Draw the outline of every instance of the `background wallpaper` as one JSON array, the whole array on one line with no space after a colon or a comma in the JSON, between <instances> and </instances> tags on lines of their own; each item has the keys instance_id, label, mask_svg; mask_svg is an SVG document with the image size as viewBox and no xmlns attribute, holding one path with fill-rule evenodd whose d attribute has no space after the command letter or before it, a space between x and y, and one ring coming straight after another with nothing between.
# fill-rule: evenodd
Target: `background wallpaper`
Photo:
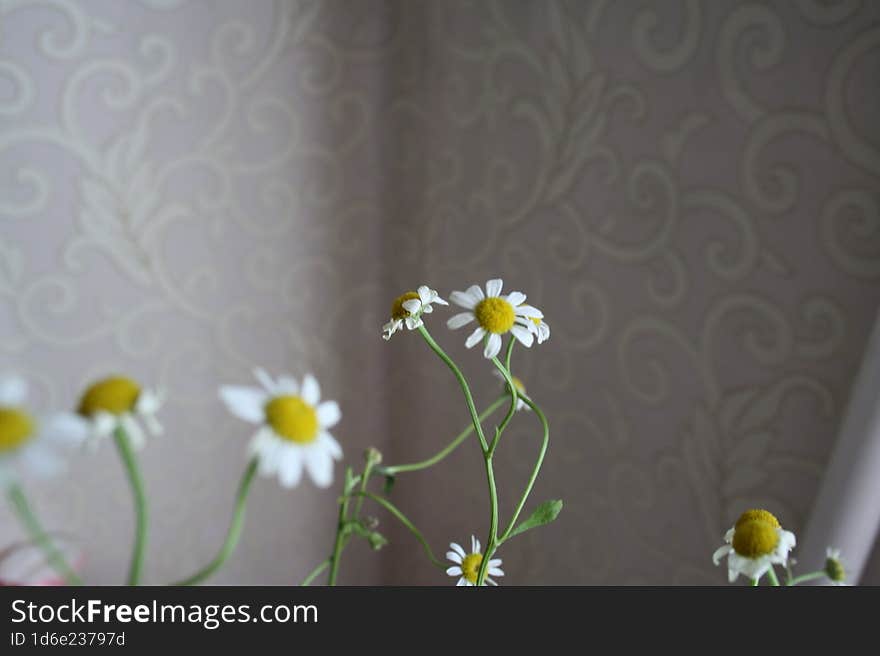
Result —
<instances>
[{"instance_id":1,"label":"background wallpaper","mask_svg":"<svg viewBox=\"0 0 880 656\"><path fill-rule=\"evenodd\" d=\"M554 333L546 344L514 353L514 366L551 421L551 446L532 499L564 498L566 505L556 524L513 540L501 551L509 584L721 584L727 575L710 560L726 529L746 506L767 506L796 534L805 526L880 299L880 4L855 0L780 2L380 2L0 0L0 365L26 375L43 407L70 407L91 379L113 370L168 389L164 435L140 454L152 505L152 534L145 580L157 584L189 574L212 557L225 534L250 428L224 411L216 395L219 383L249 383L252 365L300 376L311 370L344 411L335 433L353 465L372 444L392 463L430 455L468 423L454 379L414 333L380 339L393 297L426 281L443 295L498 275L543 310ZM288 492L267 478L254 487L240 550L212 583L284 584L297 582L332 549L338 487L319 491L309 481ZM87 551L86 578L96 583L119 583L126 571L132 527L130 494L111 445L75 461L68 477L29 489L47 525L74 533ZM479 450L469 441L439 469L399 479L392 496L441 554L448 542L486 533L488 505ZM445 584L452 581L429 565L412 536L377 511L393 542L378 555L356 544L342 563L342 584ZM512 424L498 455L502 517L507 517L538 449L539 424L525 413ZM481 406L500 391L482 356L445 328L446 311L429 317L431 331L470 376ZM5 508L0 509L0 535L8 541L19 532Z\"/></svg>"}]
</instances>

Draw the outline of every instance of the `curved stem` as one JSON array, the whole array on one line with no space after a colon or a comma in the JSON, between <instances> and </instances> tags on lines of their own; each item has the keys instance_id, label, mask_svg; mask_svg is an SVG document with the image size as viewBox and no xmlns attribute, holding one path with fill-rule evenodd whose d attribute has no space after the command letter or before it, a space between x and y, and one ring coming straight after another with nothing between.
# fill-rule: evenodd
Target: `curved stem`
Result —
<instances>
[{"instance_id":1,"label":"curved stem","mask_svg":"<svg viewBox=\"0 0 880 656\"><path fill-rule=\"evenodd\" d=\"M772 565L771 565L767 572L771 585L778 587L780 584L774 569Z\"/></svg>"},{"instance_id":2,"label":"curved stem","mask_svg":"<svg viewBox=\"0 0 880 656\"><path fill-rule=\"evenodd\" d=\"M464 394L467 405L476 431L478 435L481 446L484 453L488 452L488 447L469 387L461 371L452 360L434 340L423 324L418 329L423 338L428 344L431 349L440 357L453 373L457 380Z\"/></svg>"},{"instance_id":3,"label":"curved stem","mask_svg":"<svg viewBox=\"0 0 880 656\"><path fill-rule=\"evenodd\" d=\"M128 437L125 431L120 425L114 431L114 439L116 444L127 475L134 499L136 520L135 539L132 553L127 585L136 585L140 582L143 566L148 530L148 509L142 476L135 455Z\"/></svg>"},{"instance_id":4,"label":"curved stem","mask_svg":"<svg viewBox=\"0 0 880 656\"><path fill-rule=\"evenodd\" d=\"M54 544L52 540L42 527L32 510L22 489L18 484L13 484L7 489L10 502L19 519L26 528L31 537L44 552L49 563L65 580L70 585L81 585L82 581L76 573L67 562L63 555Z\"/></svg>"},{"instance_id":5,"label":"curved stem","mask_svg":"<svg viewBox=\"0 0 880 656\"><path fill-rule=\"evenodd\" d=\"M346 493L339 502L339 511L338 520L333 552L330 561L330 571L328 577L328 586L335 586L338 575L341 554L344 547L344 539L346 534L345 527L351 495ZM349 467L346 474L346 482L351 478L351 468Z\"/></svg>"},{"instance_id":6,"label":"curved stem","mask_svg":"<svg viewBox=\"0 0 880 656\"><path fill-rule=\"evenodd\" d=\"M422 534L405 515L390 502L385 499L368 492L356 492L353 496L362 496L370 499L383 507L394 516L407 528L412 532L422 545L432 564L442 569L446 569L446 565L435 557L427 541Z\"/></svg>"},{"instance_id":7,"label":"curved stem","mask_svg":"<svg viewBox=\"0 0 880 656\"><path fill-rule=\"evenodd\" d=\"M826 577L825 571L817 571L810 573L806 574L790 579L787 583L788 586L793 586L808 581Z\"/></svg>"},{"instance_id":8,"label":"curved stem","mask_svg":"<svg viewBox=\"0 0 880 656\"><path fill-rule=\"evenodd\" d=\"M247 499L251 485L258 467L258 458L253 458L244 473L240 482L232 519L226 538L216 557L207 565L195 574L171 585L187 586L196 584L208 578L222 567L237 547L243 529Z\"/></svg>"},{"instance_id":9,"label":"curved stem","mask_svg":"<svg viewBox=\"0 0 880 656\"><path fill-rule=\"evenodd\" d=\"M515 527L519 516L528 498L533 487L543 462L549 442L549 425L545 415L541 410L529 397L523 396L522 399L526 404L530 406L541 423L543 428L543 436L538 458L532 472L529 480L521 498L518 503L512 516L508 527L504 532L499 540L499 545L507 540L510 534Z\"/></svg>"},{"instance_id":10,"label":"curved stem","mask_svg":"<svg viewBox=\"0 0 880 656\"><path fill-rule=\"evenodd\" d=\"M502 433L506 428L514 415L518 404L519 393L508 369L495 357L492 360L497 369L502 375L510 391L511 399L510 407L505 417L496 430L496 434L489 448L489 456L493 455L498 444ZM514 341L512 337L508 351L508 363Z\"/></svg>"},{"instance_id":11,"label":"curved stem","mask_svg":"<svg viewBox=\"0 0 880 656\"><path fill-rule=\"evenodd\" d=\"M330 559L328 558L323 561L308 575L305 578L300 584L301 587L310 585L312 581L326 569L330 564Z\"/></svg>"},{"instance_id":12,"label":"curved stem","mask_svg":"<svg viewBox=\"0 0 880 656\"><path fill-rule=\"evenodd\" d=\"M486 454L484 459L489 487L490 507L490 528L486 546L478 573L476 584L478 586L483 586L488 567L488 563L492 556L496 547L498 526L498 499L491 454Z\"/></svg>"},{"instance_id":13,"label":"curved stem","mask_svg":"<svg viewBox=\"0 0 880 656\"><path fill-rule=\"evenodd\" d=\"M393 475L404 472L410 472L425 469L443 460L451 453L470 435L474 432L474 424L471 423L443 449L433 456L425 460L410 464L396 465L388 467L380 468L380 472L384 474ZM489 406L478 417L480 423L490 416L500 407L506 402L507 394L498 399Z\"/></svg>"}]
</instances>

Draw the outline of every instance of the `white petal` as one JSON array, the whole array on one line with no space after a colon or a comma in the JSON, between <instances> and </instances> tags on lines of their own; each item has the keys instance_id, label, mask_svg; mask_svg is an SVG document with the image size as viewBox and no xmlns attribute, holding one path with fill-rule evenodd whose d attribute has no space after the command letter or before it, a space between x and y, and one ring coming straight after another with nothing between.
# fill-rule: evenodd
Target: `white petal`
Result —
<instances>
[{"instance_id":1,"label":"white petal","mask_svg":"<svg viewBox=\"0 0 880 656\"><path fill-rule=\"evenodd\" d=\"M408 316L405 320L406 325L409 330L414 330L418 328L423 325L423 321L420 317Z\"/></svg>"},{"instance_id":2,"label":"white petal","mask_svg":"<svg viewBox=\"0 0 880 656\"><path fill-rule=\"evenodd\" d=\"M326 401L318 405L316 409L317 417L321 427L326 429L334 426L341 420L341 411L337 402L333 401Z\"/></svg>"},{"instance_id":3,"label":"white petal","mask_svg":"<svg viewBox=\"0 0 880 656\"><path fill-rule=\"evenodd\" d=\"M448 551L446 554L447 559L455 563L460 565L463 559L462 555L461 555L455 551Z\"/></svg>"},{"instance_id":4,"label":"white petal","mask_svg":"<svg viewBox=\"0 0 880 656\"><path fill-rule=\"evenodd\" d=\"M496 356L500 352L502 345L502 341L501 336L496 333L491 333L487 342L483 353L485 358L490 359Z\"/></svg>"},{"instance_id":5,"label":"white petal","mask_svg":"<svg viewBox=\"0 0 880 656\"><path fill-rule=\"evenodd\" d=\"M306 469L314 482L318 487L325 488L331 485L333 478L333 461L329 454L319 447L312 446L303 450Z\"/></svg>"},{"instance_id":6,"label":"white petal","mask_svg":"<svg viewBox=\"0 0 880 656\"><path fill-rule=\"evenodd\" d=\"M23 405L27 397L27 383L21 377L10 375L0 376L0 406L14 407Z\"/></svg>"},{"instance_id":7,"label":"white petal","mask_svg":"<svg viewBox=\"0 0 880 656\"><path fill-rule=\"evenodd\" d=\"M504 571L497 567L493 567L489 566L487 570L487 574L493 576L504 576Z\"/></svg>"},{"instance_id":8,"label":"white petal","mask_svg":"<svg viewBox=\"0 0 880 656\"><path fill-rule=\"evenodd\" d=\"M466 309L472 310L480 300L475 298L470 293L458 291L453 291L450 295L450 300L454 303Z\"/></svg>"},{"instance_id":9,"label":"white petal","mask_svg":"<svg viewBox=\"0 0 880 656\"><path fill-rule=\"evenodd\" d=\"M458 553L463 559L466 555L466 553L462 546L457 543L450 543L450 548Z\"/></svg>"},{"instance_id":10,"label":"white petal","mask_svg":"<svg viewBox=\"0 0 880 656\"><path fill-rule=\"evenodd\" d=\"M447 323L448 328L455 330L466 325L475 319L473 312L464 312L455 315L448 320Z\"/></svg>"},{"instance_id":11,"label":"white petal","mask_svg":"<svg viewBox=\"0 0 880 656\"><path fill-rule=\"evenodd\" d=\"M219 396L231 413L238 418L251 423L262 423L265 418L264 407L268 399L268 394L258 388L227 385L219 388Z\"/></svg>"},{"instance_id":12,"label":"white petal","mask_svg":"<svg viewBox=\"0 0 880 656\"><path fill-rule=\"evenodd\" d=\"M517 340L521 342L524 346L529 347L533 344L534 338L533 334L527 329L518 325L511 326L511 332Z\"/></svg>"},{"instance_id":13,"label":"white petal","mask_svg":"<svg viewBox=\"0 0 880 656\"><path fill-rule=\"evenodd\" d=\"M447 575L452 576L459 576L463 574L462 570L460 566L451 566L446 571Z\"/></svg>"},{"instance_id":14,"label":"white petal","mask_svg":"<svg viewBox=\"0 0 880 656\"><path fill-rule=\"evenodd\" d=\"M288 395L298 395L298 385L295 379L289 376L280 376L277 382L276 389L279 394Z\"/></svg>"},{"instance_id":15,"label":"white petal","mask_svg":"<svg viewBox=\"0 0 880 656\"><path fill-rule=\"evenodd\" d=\"M484 580L487 585L496 586L498 585L498 583L490 578L486 577Z\"/></svg>"},{"instance_id":16,"label":"white petal","mask_svg":"<svg viewBox=\"0 0 880 656\"><path fill-rule=\"evenodd\" d=\"M474 536L472 534L472 552L470 553L480 553L480 549L481 545L479 540Z\"/></svg>"},{"instance_id":17,"label":"white petal","mask_svg":"<svg viewBox=\"0 0 880 656\"><path fill-rule=\"evenodd\" d=\"M526 295L518 291L514 291L507 295L506 299L508 303L515 307L520 305L527 299Z\"/></svg>"},{"instance_id":18,"label":"white petal","mask_svg":"<svg viewBox=\"0 0 880 656\"><path fill-rule=\"evenodd\" d=\"M427 314L429 314L433 312L433 307L429 304L423 304L422 307L422 313Z\"/></svg>"},{"instance_id":19,"label":"white petal","mask_svg":"<svg viewBox=\"0 0 880 656\"><path fill-rule=\"evenodd\" d=\"M117 427L117 419L115 415L102 411L98 411L93 415L91 420L92 428L92 433L95 438L102 439L111 436Z\"/></svg>"},{"instance_id":20,"label":"white petal","mask_svg":"<svg viewBox=\"0 0 880 656\"><path fill-rule=\"evenodd\" d=\"M498 558L494 559L490 559L488 565L489 568L495 568L499 567L502 563L502 559L496 559Z\"/></svg>"},{"instance_id":21,"label":"white petal","mask_svg":"<svg viewBox=\"0 0 880 656\"><path fill-rule=\"evenodd\" d=\"M438 304L443 305L448 307L449 303L438 295L436 295L432 302Z\"/></svg>"},{"instance_id":22,"label":"white petal","mask_svg":"<svg viewBox=\"0 0 880 656\"><path fill-rule=\"evenodd\" d=\"M471 285L466 291L466 293L472 296L475 300L475 302L479 302L485 298L485 295L482 289L479 285Z\"/></svg>"},{"instance_id":23,"label":"white petal","mask_svg":"<svg viewBox=\"0 0 880 656\"><path fill-rule=\"evenodd\" d=\"M515 314L518 316L530 318L532 317L540 319L544 317L543 312L540 310L530 305L520 305L515 307Z\"/></svg>"},{"instance_id":24,"label":"white petal","mask_svg":"<svg viewBox=\"0 0 880 656\"><path fill-rule=\"evenodd\" d=\"M283 487L290 488L294 487L300 483L303 465L301 449L293 447L288 447L282 452L278 466L278 471L279 481Z\"/></svg>"},{"instance_id":25,"label":"white petal","mask_svg":"<svg viewBox=\"0 0 880 656\"><path fill-rule=\"evenodd\" d=\"M163 434L163 428L161 424L157 419L154 414L144 414L139 416L143 422L148 432L155 437L159 436Z\"/></svg>"},{"instance_id":26,"label":"white petal","mask_svg":"<svg viewBox=\"0 0 880 656\"><path fill-rule=\"evenodd\" d=\"M277 392L277 387L275 382L264 369L258 367L253 370L253 374L268 393L274 396Z\"/></svg>"},{"instance_id":27,"label":"white petal","mask_svg":"<svg viewBox=\"0 0 880 656\"><path fill-rule=\"evenodd\" d=\"M486 333L485 329L481 327L477 327L466 340L465 345L468 348L472 348L476 344L482 340Z\"/></svg>"},{"instance_id":28,"label":"white petal","mask_svg":"<svg viewBox=\"0 0 880 656\"><path fill-rule=\"evenodd\" d=\"M342 458L343 452L341 447L335 438L328 433L322 432L317 439L319 443L332 458L338 460Z\"/></svg>"},{"instance_id":29,"label":"white petal","mask_svg":"<svg viewBox=\"0 0 880 656\"><path fill-rule=\"evenodd\" d=\"M729 554L731 550L731 546L726 544L719 548L714 552L712 557L713 563L717 566L723 558Z\"/></svg>"},{"instance_id":30,"label":"white petal","mask_svg":"<svg viewBox=\"0 0 880 656\"><path fill-rule=\"evenodd\" d=\"M78 446L85 442L88 436L90 428L89 422L79 415L72 413L58 413L43 420L40 424L40 433L49 441L66 446Z\"/></svg>"},{"instance_id":31,"label":"white petal","mask_svg":"<svg viewBox=\"0 0 880 656\"><path fill-rule=\"evenodd\" d=\"M313 406L317 406L320 401L320 387L315 377L311 374L306 374L303 380L301 392L301 396L305 402Z\"/></svg>"},{"instance_id":32,"label":"white petal","mask_svg":"<svg viewBox=\"0 0 880 656\"><path fill-rule=\"evenodd\" d=\"M63 470L65 465L64 460L61 458L50 449L42 445L36 443L27 448L21 450L19 454L20 461L22 466L27 473L32 476L45 479L55 476Z\"/></svg>"},{"instance_id":33,"label":"white petal","mask_svg":"<svg viewBox=\"0 0 880 656\"><path fill-rule=\"evenodd\" d=\"M486 292L488 297L495 297L499 296L502 290L503 283L502 279L492 279L486 282Z\"/></svg>"},{"instance_id":34,"label":"white petal","mask_svg":"<svg viewBox=\"0 0 880 656\"><path fill-rule=\"evenodd\" d=\"M144 432L140 425L130 413L124 413L119 418L120 426L126 434L131 444L135 449L139 449L143 447L146 441Z\"/></svg>"},{"instance_id":35,"label":"white petal","mask_svg":"<svg viewBox=\"0 0 880 656\"><path fill-rule=\"evenodd\" d=\"M466 586L470 585L469 584L464 578L460 578L456 584L457 587Z\"/></svg>"},{"instance_id":36,"label":"white petal","mask_svg":"<svg viewBox=\"0 0 880 656\"><path fill-rule=\"evenodd\" d=\"M436 292L432 292L428 286L424 285L418 287L417 291L420 302L427 305L431 303L436 295Z\"/></svg>"},{"instance_id":37,"label":"white petal","mask_svg":"<svg viewBox=\"0 0 880 656\"><path fill-rule=\"evenodd\" d=\"M135 413L147 415L155 414L161 407L164 401L165 394L157 390L143 389L138 396L135 407Z\"/></svg>"},{"instance_id":38,"label":"white petal","mask_svg":"<svg viewBox=\"0 0 880 656\"><path fill-rule=\"evenodd\" d=\"M411 314L415 314L421 309L422 305L421 301L414 299L410 299L402 303L402 308Z\"/></svg>"}]
</instances>

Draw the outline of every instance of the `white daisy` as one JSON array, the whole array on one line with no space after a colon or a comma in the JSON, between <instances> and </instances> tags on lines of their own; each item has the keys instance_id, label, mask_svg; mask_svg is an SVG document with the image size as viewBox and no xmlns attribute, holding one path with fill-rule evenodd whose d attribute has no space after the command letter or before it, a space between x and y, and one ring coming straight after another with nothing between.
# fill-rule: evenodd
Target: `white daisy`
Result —
<instances>
[{"instance_id":1,"label":"white daisy","mask_svg":"<svg viewBox=\"0 0 880 656\"><path fill-rule=\"evenodd\" d=\"M411 331L423 325L421 315L433 312L432 303L448 305L447 301L441 298L436 291L422 284L416 292L407 292L399 297L392 303L391 318L383 327L383 338L388 341L391 336L405 325Z\"/></svg>"},{"instance_id":2,"label":"white daisy","mask_svg":"<svg viewBox=\"0 0 880 656\"><path fill-rule=\"evenodd\" d=\"M512 381L516 387L518 396L516 410L519 411L521 410L530 411L530 407L528 405L523 399L523 397L528 398L524 383L517 376L512 376ZM493 375L502 381L505 389L507 388L506 380L501 372L496 369L492 370Z\"/></svg>"},{"instance_id":3,"label":"white daisy","mask_svg":"<svg viewBox=\"0 0 880 656\"><path fill-rule=\"evenodd\" d=\"M791 549L796 545L795 534L782 529L776 517L765 510L757 509L747 511L740 516L734 527L727 532L724 539L727 544L717 549L713 555L713 561L717 566L723 557L727 556L729 581L734 582L738 575L742 574L751 580L758 580L775 564L785 566Z\"/></svg>"},{"instance_id":4,"label":"white daisy","mask_svg":"<svg viewBox=\"0 0 880 656\"><path fill-rule=\"evenodd\" d=\"M525 325L532 332L535 334L538 344L541 344L549 338L550 334L550 329L548 324L541 318L531 317L527 319L518 318L516 322Z\"/></svg>"},{"instance_id":5,"label":"white daisy","mask_svg":"<svg viewBox=\"0 0 880 656\"><path fill-rule=\"evenodd\" d=\"M143 388L136 382L128 377L114 375L100 380L89 386L83 395L78 408L79 414L89 419L91 426L90 444L94 447L103 439L111 436L118 427L122 428L135 448L141 448L145 442L145 433L140 422L152 436L162 435L163 429L155 416L164 402L164 394L158 390Z\"/></svg>"},{"instance_id":6,"label":"white daisy","mask_svg":"<svg viewBox=\"0 0 880 656\"><path fill-rule=\"evenodd\" d=\"M846 576L846 569L840 558L840 549L828 547L826 550L826 559L824 569L825 574L832 583L832 585L843 586L849 585L845 582Z\"/></svg>"},{"instance_id":7,"label":"white daisy","mask_svg":"<svg viewBox=\"0 0 880 656\"><path fill-rule=\"evenodd\" d=\"M447 575L459 578L456 586L475 586L483 557L480 551L480 542L472 535L470 552L468 553L457 543L450 543L451 550L445 554L447 559L456 564L446 570ZM496 582L488 576L504 576L504 572L500 568L502 559L491 559L488 564L484 585L498 586Z\"/></svg>"},{"instance_id":8,"label":"white daisy","mask_svg":"<svg viewBox=\"0 0 880 656\"><path fill-rule=\"evenodd\" d=\"M277 475L280 483L286 488L298 485L304 466L317 487L328 487L333 481L333 460L342 458L342 448L328 431L341 420L341 410L335 401L322 402L319 384L313 375L307 373L300 387L292 377L282 376L274 381L263 369L256 369L253 373L263 387L224 386L219 389L220 397L232 414L241 419L259 426L249 446L249 454L258 458L260 475L266 476Z\"/></svg>"},{"instance_id":9,"label":"white daisy","mask_svg":"<svg viewBox=\"0 0 880 656\"><path fill-rule=\"evenodd\" d=\"M63 451L79 445L84 441L88 433L88 424L74 413L64 412L38 418L23 407L27 399L27 386L24 380L15 376L1 376L0 381L0 488L15 483L24 477L31 476L44 478L52 476L63 470L65 466Z\"/></svg>"},{"instance_id":10,"label":"white daisy","mask_svg":"<svg viewBox=\"0 0 880 656\"><path fill-rule=\"evenodd\" d=\"M502 279L493 279L486 282L486 293L477 285L472 285L466 292L454 291L450 294L450 300L467 310L450 318L447 323L449 328L458 329L476 319L478 326L466 340L466 347L471 348L489 334L484 349L484 357L491 359L501 351L502 335L511 332L525 347L530 347L534 339L534 327L530 328L528 320L534 318L540 319L544 316L540 310L524 303L526 295L517 291L512 292L506 296L501 296Z\"/></svg>"}]
</instances>

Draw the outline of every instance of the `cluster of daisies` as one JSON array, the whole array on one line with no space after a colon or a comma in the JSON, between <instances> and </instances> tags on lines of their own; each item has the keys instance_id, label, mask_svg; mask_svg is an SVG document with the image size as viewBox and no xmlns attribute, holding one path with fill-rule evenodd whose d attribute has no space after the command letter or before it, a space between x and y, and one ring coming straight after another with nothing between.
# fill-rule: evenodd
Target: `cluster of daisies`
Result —
<instances>
[{"instance_id":1,"label":"cluster of daisies","mask_svg":"<svg viewBox=\"0 0 880 656\"><path fill-rule=\"evenodd\" d=\"M757 585L764 576L769 574L774 582L776 577L773 567L779 565L785 568L789 568L789 555L796 543L795 535L791 532L783 529L778 520L772 513L763 509L751 509L744 512L724 536L725 544L716 550L713 555L713 561L717 566L726 556L728 568L728 578L731 583L742 575ZM846 574L838 549L829 548L826 552L826 560L823 570L807 577L811 578L826 577L835 585L844 585Z\"/></svg>"}]
</instances>

